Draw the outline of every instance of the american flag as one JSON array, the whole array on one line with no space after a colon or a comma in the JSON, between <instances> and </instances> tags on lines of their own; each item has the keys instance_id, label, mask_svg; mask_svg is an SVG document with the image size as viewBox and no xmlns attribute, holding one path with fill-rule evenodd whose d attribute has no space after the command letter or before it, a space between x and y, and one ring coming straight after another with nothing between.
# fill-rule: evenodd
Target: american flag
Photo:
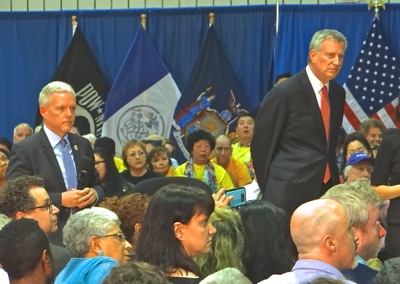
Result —
<instances>
[{"instance_id":1,"label":"american flag","mask_svg":"<svg viewBox=\"0 0 400 284\"><path fill-rule=\"evenodd\" d=\"M357 59L344 86L346 93L346 102L344 111L343 126L346 132L350 133L357 130L361 122L371 117L379 119L384 124L386 128L396 128L400 127L400 123L394 120L394 111L399 101L400 89L400 63L391 50L383 36L381 26L379 19L375 18L367 35Z\"/></svg>"}]
</instances>

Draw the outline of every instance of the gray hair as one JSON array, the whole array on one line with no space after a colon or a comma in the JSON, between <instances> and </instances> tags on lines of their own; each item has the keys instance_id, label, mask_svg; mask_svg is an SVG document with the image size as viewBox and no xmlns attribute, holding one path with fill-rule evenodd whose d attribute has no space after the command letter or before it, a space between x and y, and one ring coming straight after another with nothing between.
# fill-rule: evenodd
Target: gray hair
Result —
<instances>
[{"instance_id":1,"label":"gray hair","mask_svg":"<svg viewBox=\"0 0 400 284\"><path fill-rule=\"evenodd\" d=\"M352 166L353 165L350 165L346 166L343 170L343 177L345 181L347 180L348 176L348 174Z\"/></svg>"},{"instance_id":2,"label":"gray hair","mask_svg":"<svg viewBox=\"0 0 400 284\"><path fill-rule=\"evenodd\" d=\"M89 241L92 236L102 236L106 235L108 230L115 224L120 225L120 221L116 214L108 209L98 207L94 207L89 209L85 209L76 213L69 218L63 230L63 242L66 247L73 257L82 257L89 251L90 247Z\"/></svg>"},{"instance_id":3,"label":"gray hair","mask_svg":"<svg viewBox=\"0 0 400 284\"><path fill-rule=\"evenodd\" d=\"M64 82L58 81L53 81L46 85L40 92L38 102L39 102L39 106L42 105L48 106L49 104L50 98L53 93L62 92L67 92L73 94L74 96L76 95L74 90L72 86Z\"/></svg>"},{"instance_id":4,"label":"gray hair","mask_svg":"<svg viewBox=\"0 0 400 284\"><path fill-rule=\"evenodd\" d=\"M334 186L327 191L321 198L324 199L331 199L336 201L342 205L345 209L353 223L354 227L363 227L367 224L369 217L369 212L374 209L379 209L382 203L382 201L378 196L374 189L371 187L370 182L367 178L361 178L357 181L352 183L346 184L341 184Z\"/></svg>"},{"instance_id":5,"label":"gray hair","mask_svg":"<svg viewBox=\"0 0 400 284\"><path fill-rule=\"evenodd\" d=\"M201 284L249 284L253 283L238 270L239 269L233 268L227 268L220 270L208 276L199 283Z\"/></svg>"},{"instance_id":6,"label":"gray hair","mask_svg":"<svg viewBox=\"0 0 400 284\"><path fill-rule=\"evenodd\" d=\"M27 123L21 123L19 124L15 127L13 132L14 134L15 135L16 135L17 129L20 127L26 127L30 129L32 135L33 133L33 128Z\"/></svg>"},{"instance_id":7,"label":"gray hair","mask_svg":"<svg viewBox=\"0 0 400 284\"><path fill-rule=\"evenodd\" d=\"M340 32L336 30L328 29L324 29L326 30L321 30L316 32L313 36L310 43L309 51L314 50L319 51L324 40L328 39L332 39L338 42L344 43L344 50L346 50L347 46L347 41L344 35Z\"/></svg>"},{"instance_id":8,"label":"gray hair","mask_svg":"<svg viewBox=\"0 0 400 284\"><path fill-rule=\"evenodd\" d=\"M7 224L11 221L11 218L1 213L0 214L0 230Z\"/></svg>"},{"instance_id":9,"label":"gray hair","mask_svg":"<svg viewBox=\"0 0 400 284\"><path fill-rule=\"evenodd\" d=\"M367 135L370 128L373 127L378 128L382 131L384 131L384 127L381 121L377 119L373 118L371 118L366 120L361 123L358 129L358 132L365 136Z\"/></svg>"}]
</instances>

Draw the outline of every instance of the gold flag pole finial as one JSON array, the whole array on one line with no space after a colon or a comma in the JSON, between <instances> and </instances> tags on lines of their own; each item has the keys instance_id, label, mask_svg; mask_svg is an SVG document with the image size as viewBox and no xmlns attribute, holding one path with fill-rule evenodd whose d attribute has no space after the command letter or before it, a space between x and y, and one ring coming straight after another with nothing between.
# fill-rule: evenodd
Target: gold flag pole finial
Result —
<instances>
[{"instance_id":1,"label":"gold flag pole finial","mask_svg":"<svg viewBox=\"0 0 400 284\"><path fill-rule=\"evenodd\" d=\"M379 9L380 7L384 9L385 11L385 2L384 4L383 0L370 0L370 2L368 4L368 10L370 10L373 6L374 8L375 14L375 18L379 19Z\"/></svg>"},{"instance_id":2,"label":"gold flag pole finial","mask_svg":"<svg viewBox=\"0 0 400 284\"><path fill-rule=\"evenodd\" d=\"M141 24L144 30L145 28L146 30L146 18L147 18L146 14L141 14Z\"/></svg>"},{"instance_id":3,"label":"gold flag pole finial","mask_svg":"<svg viewBox=\"0 0 400 284\"><path fill-rule=\"evenodd\" d=\"M72 30L72 34L73 36L77 27L77 15L76 17L75 15L71 17Z\"/></svg>"},{"instance_id":4,"label":"gold flag pole finial","mask_svg":"<svg viewBox=\"0 0 400 284\"><path fill-rule=\"evenodd\" d=\"M211 12L210 14L209 12L209 23L210 27L212 25L214 25L215 18L215 14Z\"/></svg>"}]
</instances>

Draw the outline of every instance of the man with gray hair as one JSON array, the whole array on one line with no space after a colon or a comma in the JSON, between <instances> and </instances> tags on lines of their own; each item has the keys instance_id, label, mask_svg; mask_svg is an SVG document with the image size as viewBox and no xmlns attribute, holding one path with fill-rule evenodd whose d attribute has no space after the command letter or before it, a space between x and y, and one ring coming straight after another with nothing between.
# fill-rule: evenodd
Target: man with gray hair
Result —
<instances>
[{"instance_id":1,"label":"man with gray hair","mask_svg":"<svg viewBox=\"0 0 400 284\"><path fill-rule=\"evenodd\" d=\"M357 240L357 259L358 265L353 269L342 270L342 273L349 279L357 283L367 284L372 282L373 278L378 272L368 266L367 261L376 258L381 247L382 243L382 238L386 235L386 231L382 226L379 220L379 211L382 202L374 190L370 185L369 179L363 178L356 182L348 184L343 184L337 185L328 190L321 198L326 199L328 198L336 201L342 205L352 220L355 231L355 236Z\"/></svg>"},{"instance_id":2,"label":"man with gray hair","mask_svg":"<svg viewBox=\"0 0 400 284\"><path fill-rule=\"evenodd\" d=\"M25 123L20 123L14 128L13 135L13 142L14 144L25 139L33 134L33 130L31 126L29 124Z\"/></svg>"},{"instance_id":3,"label":"man with gray hair","mask_svg":"<svg viewBox=\"0 0 400 284\"><path fill-rule=\"evenodd\" d=\"M70 133L75 121L76 101L75 92L69 84L62 82L56 81L48 84L42 89L39 95L39 108L44 124L40 131L18 143L14 144L11 152L11 156L6 175L7 180L23 175L37 175L44 179L46 189L54 205L60 209L58 220L58 231L50 235L50 240L57 245L62 245L62 229L71 214L77 210L93 205L103 197L103 190L98 181L98 174L94 166L94 157L91 145L88 140L77 135Z\"/></svg>"},{"instance_id":4,"label":"man with gray hair","mask_svg":"<svg viewBox=\"0 0 400 284\"><path fill-rule=\"evenodd\" d=\"M347 44L346 38L338 30L318 30L314 35L311 40L306 68L271 89L262 103L255 124L254 134L251 145L251 153L256 177L263 194L263 198L284 209L289 216L301 204L319 197L334 185L339 183L339 175L336 158L336 147L342 122L345 98L345 92L342 86L333 81L340 71Z\"/></svg>"}]
</instances>

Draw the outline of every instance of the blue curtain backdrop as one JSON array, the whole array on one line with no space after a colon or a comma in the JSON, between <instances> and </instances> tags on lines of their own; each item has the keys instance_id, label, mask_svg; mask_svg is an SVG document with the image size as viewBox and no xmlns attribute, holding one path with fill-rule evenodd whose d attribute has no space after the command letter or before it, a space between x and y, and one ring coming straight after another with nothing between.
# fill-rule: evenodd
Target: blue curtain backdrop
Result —
<instances>
[{"instance_id":1,"label":"blue curtain backdrop","mask_svg":"<svg viewBox=\"0 0 400 284\"><path fill-rule=\"evenodd\" d=\"M280 5L278 37L275 37L275 6L271 5L236 7L215 7L168 9L142 9L91 11L23 12L0 12L0 135L11 139L14 126L22 121L34 124L37 107L37 98L41 89L53 76L65 52L72 37L71 16L75 14L78 18L78 23L91 48L92 52L108 81L112 84L140 23L140 14L147 13L147 30L154 44L173 76L179 88L183 90L208 28L208 14L214 11L216 30L244 90L253 105L258 104L271 87L276 76L285 72L297 72L306 65L309 41L314 31L325 28L334 28L342 31L349 41L349 45L342 70L337 80L341 83L345 82L373 18L373 11L367 11L367 5ZM400 56L400 4L388 4L381 14L381 20L384 32L396 55Z\"/></svg>"}]
</instances>

